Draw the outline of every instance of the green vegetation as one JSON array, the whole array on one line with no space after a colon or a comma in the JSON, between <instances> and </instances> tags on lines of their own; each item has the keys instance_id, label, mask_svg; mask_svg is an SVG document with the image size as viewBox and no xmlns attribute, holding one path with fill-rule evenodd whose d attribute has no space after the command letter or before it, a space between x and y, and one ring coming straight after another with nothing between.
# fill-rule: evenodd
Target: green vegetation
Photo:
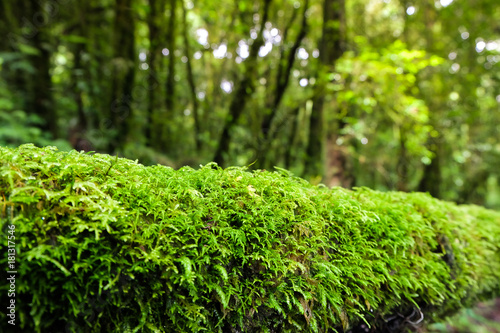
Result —
<instances>
[{"instance_id":1,"label":"green vegetation","mask_svg":"<svg viewBox=\"0 0 500 333\"><path fill-rule=\"evenodd\" d=\"M473 309L462 309L455 315L447 319L445 323L437 323L429 325L428 329L422 332L435 333L449 332L456 333L500 333L500 324L499 320L500 306L500 299L480 303Z\"/></svg>"},{"instance_id":2,"label":"green vegetation","mask_svg":"<svg viewBox=\"0 0 500 333\"><path fill-rule=\"evenodd\" d=\"M19 0L0 2L0 145L2 158L0 183L2 227L12 222L20 225L18 249L24 273L41 279L18 282L20 317L26 329L45 326L85 327L89 331L115 329L189 331L204 328L221 331L293 330L302 325L319 329L353 327L363 332L367 323L381 331L413 326L422 311L428 323L499 290L494 269L498 268L498 214L464 203L500 210L500 111L500 7L497 0L202 0ZM61 151L30 149L26 142L39 147L54 146ZM18 159L22 150L30 157L23 166ZM136 165L120 158L138 159Z\"/></svg>"},{"instance_id":3,"label":"green vegetation","mask_svg":"<svg viewBox=\"0 0 500 333\"><path fill-rule=\"evenodd\" d=\"M5 39L0 45L0 146L16 147L24 143L104 153L135 159L146 165L195 166L215 161L221 167L250 165L251 169L284 168L311 182L347 188L366 187L381 191L427 192L439 199L500 209L500 143L498 133L500 98L500 7L497 0L202 0L17 0L0 2L0 35Z\"/></svg>"},{"instance_id":4,"label":"green vegetation","mask_svg":"<svg viewBox=\"0 0 500 333\"><path fill-rule=\"evenodd\" d=\"M80 332L268 332L341 332L369 326L375 331L404 330L418 324L423 313L425 322L433 322L479 300L500 295L500 213L471 205L462 206L435 199L424 193L379 192L363 188L351 190L312 185L282 169L272 172L234 167L223 169L212 162L196 170L186 166L178 170L159 165L147 167L132 161L107 155L57 151L54 147L37 148L31 144L14 149L0 147L0 212L4 234L10 224L15 225L18 278L16 282L18 323L25 332L71 331ZM7 253L7 241L2 238L0 252ZM2 328L7 326L3 311L0 317ZM2 255L0 266L7 267L7 259ZM2 296L7 292L3 283L0 288Z\"/></svg>"}]
</instances>

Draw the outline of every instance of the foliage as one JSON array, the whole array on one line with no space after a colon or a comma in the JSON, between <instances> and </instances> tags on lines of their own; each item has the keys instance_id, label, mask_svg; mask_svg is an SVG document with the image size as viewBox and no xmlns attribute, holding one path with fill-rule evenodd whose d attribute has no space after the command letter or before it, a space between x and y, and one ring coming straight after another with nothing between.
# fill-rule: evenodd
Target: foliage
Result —
<instances>
[{"instance_id":1,"label":"foliage","mask_svg":"<svg viewBox=\"0 0 500 333\"><path fill-rule=\"evenodd\" d=\"M40 146L53 145L63 150L71 150L70 144L64 140L53 140L49 134L42 131L39 126L43 123L43 120L35 114L25 112L14 108L13 97L6 88L0 85L0 122L3 126L0 126L0 146L6 146L15 147L27 142L30 142Z\"/></svg>"},{"instance_id":2,"label":"foliage","mask_svg":"<svg viewBox=\"0 0 500 333\"><path fill-rule=\"evenodd\" d=\"M7 111L0 110L0 121L4 126L0 130L0 145L14 147L26 142L32 142L38 145L54 145L63 150L70 150L71 148L70 144L63 140L51 140L49 136L42 132L42 130L36 125L40 124L40 119L36 115L28 114L21 110Z\"/></svg>"},{"instance_id":3,"label":"foliage","mask_svg":"<svg viewBox=\"0 0 500 333\"><path fill-rule=\"evenodd\" d=\"M16 225L17 279L17 310L22 330L36 332L66 330L76 332L150 332L294 332L300 330L309 332L346 331L368 325L375 331L384 332L417 322L422 312L427 322L432 322L478 300L500 295L500 214L477 206L462 206L435 199L424 193L379 192L363 188L351 190L312 185L280 168L273 172L235 167L223 169L211 162L197 170L187 167L177 170L159 165L146 167L133 161L107 155L57 151L55 147L37 148L31 144L16 149L0 148L0 210L3 232L10 223ZM7 241L2 239L0 250L5 253ZM6 257L1 257L0 265L6 266ZM2 325L6 325L5 314L1 314ZM5 294L5 283L0 291Z\"/></svg>"},{"instance_id":4,"label":"foliage","mask_svg":"<svg viewBox=\"0 0 500 333\"><path fill-rule=\"evenodd\" d=\"M444 60L436 56L432 56L423 51L410 50L399 40L383 49L375 49L368 44L365 38L357 38L359 53L349 52L337 63L336 71L329 74L333 79L329 89L337 94L336 104L340 112L329 116L332 118L343 119L348 125L340 130L339 145L357 146L351 153L364 165L371 163L391 171L384 184L396 184L401 172L394 163L394 159L387 159L386 155L379 152L383 150L392 152L394 157L404 153L412 175L418 172L422 164L429 164L434 154L425 146L430 132L434 137L436 132L429 121L429 110L425 100L418 98L419 89L415 84L420 73L427 68L441 65ZM370 184L370 177L359 173L358 181L376 188L377 184ZM416 186L408 179L404 179L404 183ZM416 181L418 177L410 177ZM405 152L400 152L402 146ZM397 139L392 141L387 138Z\"/></svg>"}]
</instances>

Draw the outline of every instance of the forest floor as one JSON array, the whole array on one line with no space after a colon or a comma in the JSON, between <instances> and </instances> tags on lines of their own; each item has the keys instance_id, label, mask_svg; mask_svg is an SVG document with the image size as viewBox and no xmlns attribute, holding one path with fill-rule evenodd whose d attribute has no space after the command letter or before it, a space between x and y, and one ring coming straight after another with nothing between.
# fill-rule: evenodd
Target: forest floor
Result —
<instances>
[{"instance_id":1,"label":"forest floor","mask_svg":"<svg viewBox=\"0 0 500 333\"><path fill-rule=\"evenodd\" d=\"M491 301L479 303L477 306L471 309L464 309L454 316L449 318L446 322L429 325L426 329L420 332L423 333L435 333L442 332L465 333L500 333L500 298Z\"/></svg>"}]
</instances>

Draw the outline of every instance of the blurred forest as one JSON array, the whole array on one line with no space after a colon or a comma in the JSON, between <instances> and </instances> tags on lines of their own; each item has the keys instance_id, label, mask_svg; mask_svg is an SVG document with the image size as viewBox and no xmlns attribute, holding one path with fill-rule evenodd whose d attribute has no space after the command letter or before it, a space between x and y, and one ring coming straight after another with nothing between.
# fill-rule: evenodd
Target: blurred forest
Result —
<instances>
[{"instance_id":1,"label":"blurred forest","mask_svg":"<svg viewBox=\"0 0 500 333\"><path fill-rule=\"evenodd\" d=\"M150 0L0 0L0 145L16 146L26 142L114 154L138 160L145 164L190 165L194 167L214 160L222 166L243 165L263 169L284 168L315 183L348 187L363 186L381 190L426 191L439 198L500 209L500 8L498 0L244 0L237 1Z\"/></svg>"}]
</instances>

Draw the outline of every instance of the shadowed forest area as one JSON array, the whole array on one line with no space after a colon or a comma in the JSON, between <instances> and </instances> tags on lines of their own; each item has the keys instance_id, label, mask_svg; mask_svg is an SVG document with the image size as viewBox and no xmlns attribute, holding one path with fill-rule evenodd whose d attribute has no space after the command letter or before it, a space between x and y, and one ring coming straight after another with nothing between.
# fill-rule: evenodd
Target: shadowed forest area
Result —
<instances>
[{"instance_id":1,"label":"shadowed forest area","mask_svg":"<svg viewBox=\"0 0 500 333\"><path fill-rule=\"evenodd\" d=\"M26 142L114 154L135 159L145 164L190 165L195 167L213 160L222 166L245 165L262 169L285 168L313 182L347 187L366 186L381 190L425 191L436 197L461 203L475 203L498 209L500 205L500 144L498 138L500 115L500 8L496 0L455 1L451 0L312 0L208 1L150 0L80 1L68 0L14 1L2 0L0 4L0 107L0 145L15 146Z\"/></svg>"}]
</instances>

